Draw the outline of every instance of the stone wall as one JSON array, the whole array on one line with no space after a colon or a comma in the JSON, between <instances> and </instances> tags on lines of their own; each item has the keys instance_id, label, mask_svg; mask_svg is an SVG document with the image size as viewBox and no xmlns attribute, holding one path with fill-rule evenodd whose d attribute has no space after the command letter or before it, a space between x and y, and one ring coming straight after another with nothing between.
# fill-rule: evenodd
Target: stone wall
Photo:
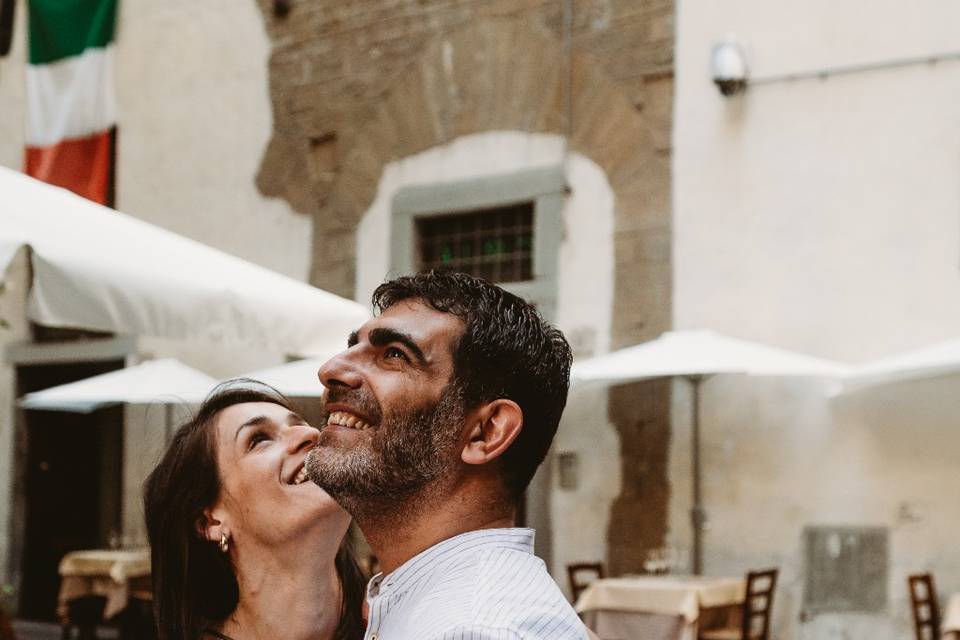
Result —
<instances>
[{"instance_id":1,"label":"stone wall","mask_svg":"<svg viewBox=\"0 0 960 640\"><path fill-rule=\"evenodd\" d=\"M272 0L259 2L273 47L269 70L275 126L256 181L262 193L286 199L293 208L314 216L312 283L349 297L355 294L356 232L358 222L369 207L386 164L471 134L497 130L564 134L571 150L584 155L603 169L615 194L615 295L611 343L616 348L651 338L669 327L671 315L670 149L673 78L673 3L667 1L597 0L566 3L525 0L499 1L415 0L293 3L285 17L276 16ZM609 555L616 571L638 570L646 548L662 545L668 492L665 465L669 436L668 386L647 384L612 393L609 413L622 439L624 490L612 513ZM646 523L641 541L632 536L638 522Z\"/></svg>"}]
</instances>

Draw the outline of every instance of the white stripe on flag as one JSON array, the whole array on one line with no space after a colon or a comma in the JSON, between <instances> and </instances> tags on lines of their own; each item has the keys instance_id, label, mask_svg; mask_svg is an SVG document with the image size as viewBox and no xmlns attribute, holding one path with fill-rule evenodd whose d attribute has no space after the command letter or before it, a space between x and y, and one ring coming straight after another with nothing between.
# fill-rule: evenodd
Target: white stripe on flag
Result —
<instances>
[{"instance_id":1,"label":"white stripe on flag","mask_svg":"<svg viewBox=\"0 0 960 640\"><path fill-rule=\"evenodd\" d=\"M105 48L87 49L79 56L44 65L28 65L27 70L27 98L28 102L27 145L37 147L49 146L70 138L78 138L105 131L115 124L116 114L113 84L113 45Z\"/></svg>"}]
</instances>

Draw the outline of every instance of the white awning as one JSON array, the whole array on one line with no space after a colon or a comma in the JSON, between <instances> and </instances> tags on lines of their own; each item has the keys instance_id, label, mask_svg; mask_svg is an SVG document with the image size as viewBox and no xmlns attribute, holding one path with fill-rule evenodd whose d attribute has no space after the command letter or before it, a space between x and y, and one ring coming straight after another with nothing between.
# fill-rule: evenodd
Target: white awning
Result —
<instances>
[{"instance_id":1,"label":"white awning","mask_svg":"<svg viewBox=\"0 0 960 640\"><path fill-rule=\"evenodd\" d=\"M67 191L43 183L0 166L0 268L5 268L16 246L30 246L33 276L28 309L31 319L43 325L85 328L127 334L258 344L279 351L303 355L323 354L341 346L348 334L370 317L366 307L79 197Z\"/></svg>"},{"instance_id":2,"label":"white awning","mask_svg":"<svg viewBox=\"0 0 960 640\"><path fill-rule=\"evenodd\" d=\"M573 383L600 382L621 383L661 377L682 376L702 376L727 373L774 376L843 376L849 369L844 365L828 360L730 337L706 330L667 331L656 339L574 364L571 373Z\"/></svg>"},{"instance_id":3,"label":"white awning","mask_svg":"<svg viewBox=\"0 0 960 640\"><path fill-rule=\"evenodd\" d=\"M217 380L185 365L174 359L151 361L66 384L27 394L19 402L20 406L27 409L66 411L88 413L102 407L119 404L199 404L217 384Z\"/></svg>"}]
</instances>

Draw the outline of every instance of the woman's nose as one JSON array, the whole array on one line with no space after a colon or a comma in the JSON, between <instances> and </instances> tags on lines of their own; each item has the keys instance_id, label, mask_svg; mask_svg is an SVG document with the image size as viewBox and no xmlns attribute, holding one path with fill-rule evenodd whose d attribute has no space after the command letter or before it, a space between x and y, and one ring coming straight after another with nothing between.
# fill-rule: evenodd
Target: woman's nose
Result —
<instances>
[{"instance_id":1,"label":"woman's nose","mask_svg":"<svg viewBox=\"0 0 960 640\"><path fill-rule=\"evenodd\" d=\"M291 430L288 436L288 449L290 453L296 453L304 449L309 449L316 445L320 433L318 429L308 425L299 425L290 427Z\"/></svg>"},{"instance_id":2,"label":"woman's nose","mask_svg":"<svg viewBox=\"0 0 960 640\"><path fill-rule=\"evenodd\" d=\"M349 349L333 357L321 366L318 372L319 381L328 389L336 387L358 388L361 384L359 373L351 355L351 350Z\"/></svg>"}]
</instances>

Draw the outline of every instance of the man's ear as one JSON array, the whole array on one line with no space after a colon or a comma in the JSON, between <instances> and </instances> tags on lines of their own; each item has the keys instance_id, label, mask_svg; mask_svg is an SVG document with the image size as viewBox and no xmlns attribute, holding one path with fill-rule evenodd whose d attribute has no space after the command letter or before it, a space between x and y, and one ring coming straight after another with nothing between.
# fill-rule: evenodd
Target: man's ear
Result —
<instances>
[{"instance_id":1,"label":"man's ear","mask_svg":"<svg viewBox=\"0 0 960 640\"><path fill-rule=\"evenodd\" d=\"M467 440L462 451L461 457L464 463L478 465L487 463L502 455L518 436L523 426L523 412L515 402L505 399L498 399L481 406L474 414L470 421L471 425Z\"/></svg>"}]
</instances>

